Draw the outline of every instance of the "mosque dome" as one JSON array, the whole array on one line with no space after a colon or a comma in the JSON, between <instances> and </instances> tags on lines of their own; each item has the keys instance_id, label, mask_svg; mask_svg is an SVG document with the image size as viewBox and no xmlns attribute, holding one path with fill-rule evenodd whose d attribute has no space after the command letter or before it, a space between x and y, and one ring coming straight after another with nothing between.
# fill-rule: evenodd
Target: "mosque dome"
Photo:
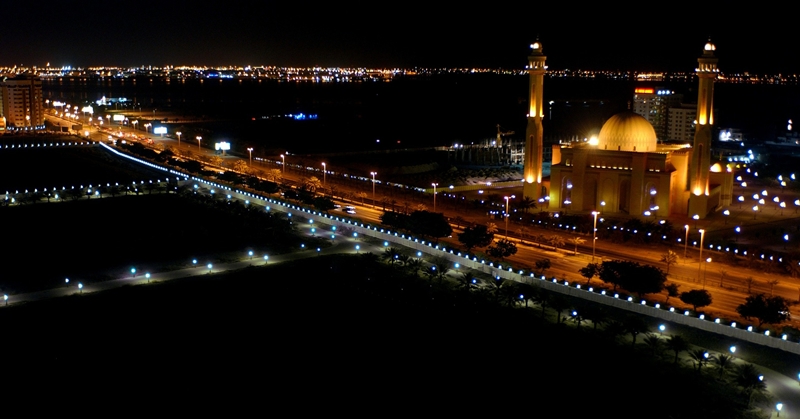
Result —
<instances>
[{"instance_id":1,"label":"mosque dome","mask_svg":"<svg viewBox=\"0 0 800 419\"><path fill-rule=\"evenodd\" d=\"M651 124L643 117L630 111L626 111L615 115L605 122L598 136L598 149L626 151L647 152L655 152L657 144L657 139L655 131Z\"/></svg>"}]
</instances>

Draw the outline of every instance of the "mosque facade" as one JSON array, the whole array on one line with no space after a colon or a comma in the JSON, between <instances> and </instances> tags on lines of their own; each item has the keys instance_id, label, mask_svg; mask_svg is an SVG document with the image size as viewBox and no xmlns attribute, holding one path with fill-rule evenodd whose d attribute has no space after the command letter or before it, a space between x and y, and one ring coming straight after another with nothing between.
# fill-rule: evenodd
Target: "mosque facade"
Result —
<instances>
[{"instance_id":1,"label":"mosque facade","mask_svg":"<svg viewBox=\"0 0 800 419\"><path fill-rule=\"evenodd\" d=\"M658 143L655 129L646 119L630 111L615 115L605 122L598 136L587 142L553 145L550 179L541 180L541 138L542 134L540 100L532 95L541 95L543 83L532 64L537 64L544 74L544 57L541 53L541 42L534 43L529 69L531 76L531 107L528 122L523 194L532 198L548 197L550 210L628 214L641 217L679 215L702 218L716 210L731 205L733 182L733 173L723 162L712 162L710 146L713 130L713 89L717 71L714 44L707 42L696 70L699 80L696 132L692 144L672 145Z\"/></svg>"}]
</instances>

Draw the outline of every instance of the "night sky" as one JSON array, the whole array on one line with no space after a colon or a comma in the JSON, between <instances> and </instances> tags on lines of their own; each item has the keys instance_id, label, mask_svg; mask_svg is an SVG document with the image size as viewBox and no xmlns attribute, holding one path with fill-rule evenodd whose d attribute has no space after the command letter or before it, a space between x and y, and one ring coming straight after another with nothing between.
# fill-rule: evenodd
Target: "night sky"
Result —
<instances>
[{"instance_id":1,"label":"night sky","mask_svg":"<svg viewBox=\"0 0 800 419\"><path fill-rule=\"evenodd\" d=\"M0 28L0 65L51 66L221 65L332 66L355 67L445 67L524 68L530 43L539 36L552 69L692 71L703 45L710 35L716 46L722 72L748 71L754 73L800 72L791 41L797 38L789 10L775 9L763 12L725 7L714 10L695 10L684 4L652 6L629 3L606 3L589 6L575 2L532 3L525 6L489 8L492 2L482 2L478 8L467 2L390 2L345 2L314 5L307 2L248 1L203 3L183 1L160 2L112 2L89 0L78 2L54 2L50 7L19 1L3 6L4 23Z\"/></svg>"}]
</instances>

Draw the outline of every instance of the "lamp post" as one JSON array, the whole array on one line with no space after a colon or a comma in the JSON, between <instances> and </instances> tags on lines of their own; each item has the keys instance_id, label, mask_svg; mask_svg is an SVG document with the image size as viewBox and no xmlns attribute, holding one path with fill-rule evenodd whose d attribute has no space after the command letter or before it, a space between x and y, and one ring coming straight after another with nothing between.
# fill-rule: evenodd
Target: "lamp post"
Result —
<instances>
[{"instance_id":1,"label":"lamp post","mask_svg":"<svg viewBox=\"0 0 800 419\"><path fill-rule=\"evenodd\" d=\"M704 235L705 231L704 229L700 229L699 231L701 235L699 255L698 276L698 280L700 275L700 270L702 266L703 260L702 258L703 248Z\"/></svg>"},{"instance_id":2,"label":"lamp post","mask_svg":"<svg viewBox=\"0 0 800 419\"><path fill-rule=\"evenodd\" d=\"M375 172L370 172L370 173L372 177L372 202L374 208L375 206L375 177L377 173Z\"/></svg>"},{"instance_id":3,"label":"lamp post","mask_svg":"<svg viewBox=\"0 0 800 419\"><path fill-rule=\"evenodd\" d=\"M325 187L326 183L326 164L327 163L323 162L321 164L323 168L323 187Z\"/></svg>"},{"instance_id":4,"label":"lamp post","mask_svg":"<svg viewBox=\"0 0 800 419\"><path fill-rule=\"evenodd\" d=\"M196 139L198 143L198 152L200 152L200 149L202 137L201 136L197 136Z\"/></svg>"},{"instance_id":5,"label":"lamp post","mask_svg":"<svg viewBox=\"0 0 800 419\"><path fill-rule=\"evenodd\" d=\"M684 250L684 261L687 257L687 249L688 241L689 227L691 227L687 224L686 226L685 224L686 235L685 233Z\"/></svg>"},{"instance_id":6,"label":"lamp post","mask_svg":"<svg viewBox=\"0 0 800 419\"><path fill-rule=\"evenodd\" d=\"M433 210L435 213L436 209L436 193L437 195L436 189L438 185L438 183L432 183L433 189L434 189L433 196Z\"/></svg>"},{"instance_id":7,"label":"lamp post","mask_svg":"<svg viewBox=\"0 0 800 419\"><path fill-rule=\"evenodd\" d=\"M247 150L249 153L250 166L252 166L252 153L253 149L252 147L248 147Z\"/></svg>"},{"instance_id":8,"label":"lamp post","mask_svg":"<svg viewBox=\"0 0 800 419\"><path fill-rule=\"evenodd\" d=\"M282 173L285 173L285 156L286 155L282 154L280 156L282 160Z\"/></svg>"},{"instance_id":9,"label":"lamp post","mask_svg":"<svg viewBox=\"0 0 800 419\"><path fill-rule=\"evenodd\" d=\"M713 260L710 257L705 260L706 264L703 265L703 288L701 289L705 289L706 282L706 278L707 264L711 262Z\"/></svg>"},{"instance_id":10,"label":"lamp post","mask_svg":"<svg viewBox=\"0 0 800 419\"><path fill-rule=\"evenodd\" d=\"M508 229L509 209L509 200L515 198L515 194L510 196L504 196L505 202L506 200L505 222L505 236L507 240L508 238Z\"/></svg>"},{"instance_id":11,"label":"lamp post","mask_svg":"<svg viewBox=\"0 0 800 419\"><path fill-rule=\"evenodd\" d=\"M594 211L592 213L593 217L594 215L593 230L593 236L592 257L592 263L594 263L595 257L595 243L597 238L596 235L596 230L597 218L600 212Z\"/></svg>"},{"instance_id":12,"label":"lamp post","mask_svg":"<svg viewBox=\"0 0 800 419\"><path fill-rule=\"evenodd\" d=\"M180 149L180 138L182 133L179 131L177 132L176 133L176 134L178 138L178 146Z\"/></svg>"}]
</instances>

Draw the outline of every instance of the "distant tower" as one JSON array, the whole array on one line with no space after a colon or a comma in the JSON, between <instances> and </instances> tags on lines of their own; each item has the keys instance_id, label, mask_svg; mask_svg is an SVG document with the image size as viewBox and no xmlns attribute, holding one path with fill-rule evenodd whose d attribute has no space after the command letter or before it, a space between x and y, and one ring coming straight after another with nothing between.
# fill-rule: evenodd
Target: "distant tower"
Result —
<instances>
[{"instance_id":1,"label":"distant tower","mask_svg":"<svg viewBox=\"0 0 800 419\"><path fill-rule=\"evenodd\" d=\"M542 53L542 45L538 40L531 45L532 52L530 56L528 69L529 77L529 109L527 120L523 176L523 196L536 200L543 194L542 189L543 141L543 131L542 122L544 109L543 96L543 82L546 69L546 57Z\"/></svg>"},{"instance_id":2,"label":"distant tower","mask_svg":"<svg viewBox=\"0 0 800 419\"><path fill-rule=\"evenodd\" d=\"M692 154L689 170L689 209L688 213L689 217L696 215L703 218L712 210L708 207L709 189L709 172L711 167L710 160L711 152L710 148L714 121L713 114L713 105L714 85L718 72L717 64L718 60L714 55L715 45L710 41L704 45L703 55L698 58L698 67L696 71L699 80L698 93L696 125Z\"/></svg>"}]
</instances>

